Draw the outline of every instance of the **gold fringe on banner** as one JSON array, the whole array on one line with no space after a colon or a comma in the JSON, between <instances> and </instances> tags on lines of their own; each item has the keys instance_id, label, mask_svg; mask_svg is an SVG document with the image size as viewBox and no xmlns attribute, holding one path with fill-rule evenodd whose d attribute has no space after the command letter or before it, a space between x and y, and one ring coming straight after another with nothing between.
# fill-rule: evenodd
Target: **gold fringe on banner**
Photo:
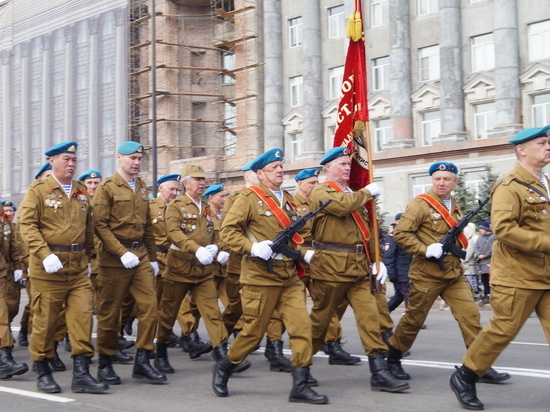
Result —
<instances>
[{"instance_id":1,"label":"gold fringe on banner","mask_svg":"<svg viewBox=\"0 0 550 412\"><path fill-rule=\"evenodd\" d=\"M362 24L361 15L358 11L351 14L348 20L346 29L346 33L347 37L354 41L358 41L363 38Z\"/></svg>"},{"instance_id":2,"label":"gold fringe on banner","mask_svg":"<svg viewBox=\"0 0 550 412\"><path fill-rule=\"evenodd\" d=\"M353 132L354 136L357 136L366 130L366 122L364 121L355 121L354 126Z\"/></svg>"}]
</instances>

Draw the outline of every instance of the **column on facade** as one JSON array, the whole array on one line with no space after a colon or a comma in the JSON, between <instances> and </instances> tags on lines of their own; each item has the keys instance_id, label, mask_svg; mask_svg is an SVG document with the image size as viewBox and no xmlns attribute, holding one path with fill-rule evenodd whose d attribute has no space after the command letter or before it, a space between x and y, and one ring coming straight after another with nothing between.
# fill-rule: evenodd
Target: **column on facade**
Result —
<instances>
[{"instance_id":1,"label":"column on facade","mask_svg":"<svg viewBox=\"0 0 550 412\"><path fill-rule=\"evenodd\" d=\"M50 42L51 38L51 34L47 34L42 37L42 43L43 47L42 54L42 84L41 119L41 148L43 153L51 147L51 114L52 90L51 86L52 82L51 75L51 67L52 51Z\"/></svg>"},{"instance_id":2,"label":"column on facade","mask_svg":"<svg viewBox=\"0 0 550 412\"><path fill-rule=\"evenodd\" d=\"M75 64L74 41L74 25L65 27L65 57L64 80L64 130L65 140L75 140L74 118L75 114L74 106L74 68Z\"/></svg>"},{"instance_id":3,"label":"column on facade","mask_svg":"<svg viewBox=\"0 0 550 412\"><path fill-rule=\"evenodd\" d=\"M519 53L517 14L517 0L499 0L498 7L494 4L494 14L493 18L494 26L495 61L495 106L496 110L495 123L495 128L488 133L488 137L496 137L514 134L521 129L521 113Z\"/></svg>"},{"instance_id":4,"label":"column on facade","mask_svg":"<svg viewBox=\"0 0 550 412\"><path fill-rule=\"evenodd\" d=\"M12 103L10 93L12 80L11 75L10 64L12 59L11 54L11 50L3 50L0 55L1 67L1 80L0 97L2 100L1 126L2 128L1 133L3 137L2 152L2 197L6 197L10 195L11 191L12 160L11 137L13 134L12 111Z\"/></svg>"},{"instance_id":5,"label":"column on facade","mask_svg":"<svg viewBox=\"0 0 550 412\"><path fill-rule=\"evenodd\" d=\"M99 72L98 68L99 62L99 48L98 31L99 21L96 16L88 20L89 28L89 70L88 105L88 166L91 168L100 168L99 151L99 131L98 98Z\"/></svg>"},{"instance_id":6,"label":"column on facade","mask_svg":"<svg viewBox=\"0 0 550 412\"><path fill-rule=\"evenodd\" d=\"M390 98L391 114L393 129L393 139L384 146L385 149L414 147L412 104L411 98L412 90L411 53L410 15L409 4L409 0L390 0L390 40L391 44L390 55Z\"/></svg>"},{"instance_id":7,"label":"column on facade","mask_svg":"<svg viewBox=\"0 0 550 412\"><path fill-rule=\"evenodd\" d=\"M303 119L302 123L303 153L299 160L307 160L320 159L324 150L323 125L322 113L323 105L323 85L321 35L321 28L320 17L321 9L319 0L303 0L303 11L302 15L303 27L303 41L302 45L303 55L302 63L303 77L303 94L302 111Z\"/></svg>"},{"instance_id":8,"label":"column on facade","mask_svg":"<svg viewBox=\"0 0 550 412\"><path fill-rule=\"evenodd\" d=\"M263 4L264 9L263 18L264 85L265 90L264 99L264 149L269 150L276 147L280 148L284 148L284 128L282 122L284 114L283 82L282 31L281 0L265 0Z\"/></svg>"},{"instance_id":9,"label":"column on facade","mask_svg":"<svg viewBox=\"0 0 550 412\"><path fill-rule=\"evenodd\" d=\"M27 42L21 44L21 130L21 154L22 158L21 181L21 190L31 182L30 176L32 149L30 132L31 118L30 85L31 85L30 64L30 44ZM13 188L17 190L19 188Z\"/></svg>"},{"instance_id":10,"label":"column on facade","mask_svg":"<svg viewBox=\"0 0 550 412\"><path fill-rule=\"evenodd\" d=\"M128 84L127 41L128 23L126 7L115 10L115 17L116 26L115 35L115 48L116 46L115 61L115 122L116 146L127 140L127 133L128 115L127 111L128 103L128 94L127 96Z\"/></svg>"},{"instance_id":11,"label":"column on facade","mask_svg":"<svg viewBox=\"0 0 550 412\"><path fill-rule=\"evenodd\" d=\"M434 144L460 141L465 140L467 136L465 131L464 114L463 72L462 67L462 40L461 17L461 0L440 0L440 107L441 134L433 140Z\"/></svg>"}]
</instances>

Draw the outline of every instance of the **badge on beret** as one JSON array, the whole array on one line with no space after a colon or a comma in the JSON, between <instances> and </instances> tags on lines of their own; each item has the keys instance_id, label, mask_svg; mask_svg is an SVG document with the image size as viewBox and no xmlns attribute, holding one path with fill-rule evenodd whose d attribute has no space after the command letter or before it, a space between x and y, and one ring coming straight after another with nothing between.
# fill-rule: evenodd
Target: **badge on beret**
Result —
<instances>
[{"instance_id":1,"label":"badge on beret","mask_svg":"<svg viewBox=\"0 0 550 412\"><path fill-rule=\"evenodd\" d=\"M97 174L93 172L90 174L91 179L92 178L96 178L97 176Z\"/></svg>"},{"instance_id":2,"label":"badge on beret","mask_svg":"<svg viewBox=\"0 0 550 412\"><path fill-rule=\"evenodd\" d=\"M138 153L142 153L143 151L143 146L139 146L137 150Z\"/></svg>"},{"instance_id":3,"label":"badge on beret","mask_svg":"<svg viewBox=\"0 0 550 412\"><path fill-rule=\"evenodd\" d=\"M72 145L66 150L69 152L76 152L76 147L73 145Z\"/></svg>"},{"instance_id":4,"label":"badge on beret","mask_svg":"<svg viewBox=\"0 0 550 412\"><path fill-rule=\"evenodd\" d=\"M280 151L276 151L274 155L275 155L275 157L279 158L281 157L281 153Z\"/></svg>"}]
</instances>

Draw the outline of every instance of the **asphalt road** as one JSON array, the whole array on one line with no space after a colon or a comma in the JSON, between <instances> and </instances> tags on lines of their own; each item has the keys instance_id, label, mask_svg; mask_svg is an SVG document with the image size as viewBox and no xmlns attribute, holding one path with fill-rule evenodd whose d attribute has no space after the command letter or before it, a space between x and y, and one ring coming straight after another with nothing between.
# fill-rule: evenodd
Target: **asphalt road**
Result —
<instances>
[{"instance_id":1,"label":"asphalt road","mask_svg":"<svg viewBox=\"0 0 550 412\"><path fill-rule=\"evenodd\" d=\"M70 389L72 364L69 354L60 345L60 354L69 370L53 375L64 391L60 394L48 395L37 392L34 373L30 371L22 376L0 382L0 411L43 411L47 410L88 412L107 411L149 412L158 411L311 411L315 410L338 411L436 411L449 412L462 410L449 387L449 379L455 364L460 364L465 350L458 327L450 310L439 311L436 304L427 319L427 329L421 331L413 347L411 356L404 360L404 369L412 375L410 391L395 394L371 391L368 362L361 347L351 309L344 316L343 323L345 350L362 357L363 362L354 366L330 366L324 353L316 355L311 370L320 383L317 391L330 397L330 405L318 406L289 403L288 397L291 386L291 377L289 373L270 372L262 348L249 356L252 366L249 370L230 379L229 384L230 397L220 399L212 392L211 383L213 361L209 354L193 361L178 348L169 349L169 358L177 373L169 376L166 385L150 385L138 382L131 378L132 365L114 365L123 382L120 386L112 386L107 393L98 395L72 393ZM520 333L494 365L497 370L509 372L513 377L506 383L498 385L478 384L478 396L485 404L486 410L501 411L549 411L548 385L550 377L550 358L547 342L537 317L529 319ZM17 361L30 363L27 349L16 346L13 354ZM486 324L491 314L490 308L481 308L482 324ZM396 323L405 309L399 308L392 315ZM200 333L204 339L208 336L201 322ZM16 336L18 329L18 318L12 327ZM91 371L95 376L97 368L92 365ZM127 351L134 356L135 347ZM286 342L285 353L290 356Z\"/></svg>"}]
</instances>

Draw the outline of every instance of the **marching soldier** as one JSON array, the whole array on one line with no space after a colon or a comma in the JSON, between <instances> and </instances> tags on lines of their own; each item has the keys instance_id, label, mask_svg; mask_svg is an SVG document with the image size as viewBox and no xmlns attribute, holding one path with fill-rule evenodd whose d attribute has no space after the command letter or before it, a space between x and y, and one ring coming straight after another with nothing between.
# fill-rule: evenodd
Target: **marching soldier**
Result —
<instances>
[{"instance_id":1,"label":"marching soldier","mask_svg":"<svg viewBox=\"0 0 550 412\"><path fill-rule=\"evenodd\" d=\"M145 182L138 178L144 151L143 146L137 142L128 141L121 144L117 150L118 169L114 175L102 181L96 190L94 197L94 211L93 215L95 232L100 241L97 255L99 266L98 282L99 286L99 295L97 336L97 346L99 357L98 380L112 384L120 384L121 380L112 367L112 356L117 352L121 322L121 311L122 301L129 292L135 300L139 322L136 346L137 352L132 377L154 384L166 381L166 376L153 368L149 362L150 355L154 348L153 342L157 324L157 302L154 283L154 278L159 272L151 217L149 209L148 191Z\"/></svg>"},{"instance_id":2,"label":"marching soldier","mask_svg":"<svg viewBox=\"0 0 550 412\"><path fill-rule=\"evenodd\" d=\"M54 146L45 153L52 167L52 175L46 179L36 181L30 185L21 205L19 220L22 238L28 245L30 256L29 268L32 285L33 332L29 347L35 370L38 375L37 387L41 392L58 393L61 389L53 378L48 360L54 356L54 337L59 315L64 305L67 324L72 338L73 378L71 388L73 392L99 393L108 390L108 385L96 381L89 373L89 367L94 351L91 341L92 323L92 302L93 298L89 274L91 270L89 259L93 251L93 234L90 205L84 185L73 180L77 162L77 142L65 142Z\"/></svg>"},{"instance_id":3,"label":"marching soldier","mask_svg":"<svg viewBox=\"0 0 550 412\"><path fill-rule=\"evenodd\" d=\"M483 410L483 403L477 398L475 383L486 375L493 363L516 336L532 312L536 311L548 341L550 342L550 304L550 231L549 178L541 171L550 161L550 126L524 129L511 139L518 162L515 168L498 181L491 192L491 220L496 240L493 244L491 270L491 303L493 315L487 326L471 342L463 359L463 364L451 377L451 387L463 408L474 410Z\"/></svg>"},{"instance_id":4,"label":"marching soldier","mask_svg":"<svg viewBox=\"0 0 550 412\"><path fill-rule=\"evenodd\" d=\"M395 229L394 239L403 250L414 255L409 271L410 284L409 303L393 335L388 341L389 352L387 361L392 373L401 379L410 379L410 375L401 368L402 353L410 349L430 310L437 297L441 296L451 309L461 331L466 347L470 345L481 330L480 315L474 302L471 288L464 275L464 270L460 258L450 253L443 257L445 270L440 269L437 259L443 255L442 246L439 242L443 237L461 218L459 207L451 193L458 181L458 168L451 162L438 162L431 165L428 172L432 178L432 188L426 193L417 197L410 202ZM509 379L510 375L490 370L484 376L485 381L494 383ZM461 248L467 248L467 240L462 234L457 241Z\"/></svg>"},{"instance_id":5,"label":"marching soldier","mask_svg":"<svg viewBox=\"0 0 550 412\"><path fill-rule=\"evenodd\" d=\"M244 322L243 330L236 337L227 354L219 359L213 372L213 390L219 396L224 397L228 395L227 382L232 372L260 343L275 310L279 313L289 333L290 339L290 347L293 353L292 362L293 387L288 401L316 404L328 404L328 398L313 391L307 384L312 357L311 342L311 329L304 297L305 289L297 274L296 262L280 254L273 256L272 241L283 227L289 226L298 216L289 194L280 189L283 179L283 152L279 149L272 149L255 159L251 167L252 171L257 173L261 184L242 191L224 218L221 231L222 240L232 251L243 256L240 281L243 286L241 291ZM272 266L272 273L266 267L268 259ZM302 243L301 237L295 236L295 242Z\"/></svg>"}]
</instances>

